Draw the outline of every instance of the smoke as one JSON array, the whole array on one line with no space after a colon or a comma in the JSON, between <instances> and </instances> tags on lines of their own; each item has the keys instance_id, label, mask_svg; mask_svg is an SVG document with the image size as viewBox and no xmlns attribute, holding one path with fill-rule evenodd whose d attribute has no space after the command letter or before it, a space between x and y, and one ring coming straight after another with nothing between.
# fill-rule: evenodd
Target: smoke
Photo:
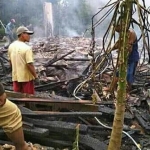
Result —
<instances>
[{"instance_id":1,"label":"smoke","mask_svg":"<svg viewBox=\"0 0 150 150\"><path fill-rule=\"evenodd\" d=\"M16 28L17 28L22 25L27 26L32 23L33 27L43 28L44 27L43 24L43 4L44 0L22 0L6 0L0 0L0 7L1 9L0 14L0 18L4 24L6 26L13 17L16 21L16 25L15 23Z\"/></svg>"},{"instance_id":2,"label":"smoke","mask_svg":"<svg viewBox=\"0 0 150 150\"><path fill-rule=\"evenodd\" d=\"M83 35L87 28L88 30L85 35L87 36L91 36L92 17L96 13L104 6L105 6L106 2L105 0L92 0L94 1L88 0L76 0L74 1L70 0L64 1L66 0L62 0L60 4L60 9L63 11L57 12L60 14L59 18L60 22L58 26L56 24L58 23L55 23L55 29L57 30L59 29L59 33L56 34L67 36L78 36ZM112 15L111 13L105 20L104 20L102 24L100 24L100 27L96 28L96 36L102 36L105 32L111 19ZM94 22L96 22L106 13L109 8L110 7L108 7L94 18ZM56 16L54 17L56 17L55 19L58 17ZM56 29L57 27L58 29Z\"/></svg>"},{"instance_id":3,"label":"smoke","mask_svg":"<svg viewBox=\"0 0 150 150\"><path fill-rule=\"evenodd\" d=\"M58 25L60 35L68 36L72 36L83 35L84 31L89 28L89 32L87 32L86 36L89 36L91 31L91 25L92 21L91 19L93 15L97 13L100 9L101 8L105 6L108 2L112 3L118 1L116 0L107 1L105 0L92 0L94 1L88 0L77 0L71 1L73 0L67 0L67 2L64 0L62 0L60 6L62 6L67 9L62 11L63 15L61 19L61 23L59 27ZM102 37L106 31L111 21L113 13L114 13L114 8L109 14L105 16L103 21L96 27L96 36L98 37ZM106 12L110 10L112 6L108 6L100 13L94 18L94 23L96 23ZM136 13L133 17L138 21L139 21L138 15ZM145 3L147 7L150 5L150 1L148 1L146 0ZM135 24L135 31L136 29L139 34L140 30ZM143 0L139 0L140 4L143 5Z\"/></svg>"},{"instance_id":4,"label":"smoke","mask_svg":"<svg viewBox=\"0 0 150 150\"><path fill-rule=\"evenodd\" d=\"M95 14L110 1L108 0L62 0L58 3L56 3L56 0L23 0L25 1L19 0L13 0L15 1L9 0L1 0L0 4L1 8L0 14L2 22L6 25L10 20L13 17L16 21L16 27L23 25L28 26L26 25L32 24L35 29L35 33L37 36L45 34L44 33L44 17L43 6L44 2L54 2L53 5L54 30L55 34L55 35L70 36L70 37L75 36L82 36L86 29L90 29L86 32L85 36L91 36L91 32L92 16ZM107 29L112 17L113 13L113 10L109 15L105 17L101 24L99 24L96 28L96 36L101 37L103 36ZM95 24L109 9L110 11L110 7L107 7L93 19ZM147 9L150 5L150 1L146 0L145 1L145 2ZM117 0L111 0L111 4L112 3ZM137 15L133 16L138 20L138 19ZM142 4L143 0L140 0L140 4ZM138 28L137 26L138 33L139 32L140 32Z\"/></svg>"},{"instance_id":5,"label":"smoke","mask_svg":"<svg viewBox=\"0 0 150 150\"><path fill-rule=\"evenodd\" d=\"M54 15L55 24L54 25L55 29L55 33L59 35L72 37L75 36L80 36L85 29L86 27L85 22L86 22L84 18L84 9L82 13L81 11L82 11L80 6L81 2L80 0L76 0L74 1L70 0L64 1L66 0L62 0L60 3L60 4L57 9L60 11L56 11L56 10L53 12L58 14ZM89 20L91 19L89 18L88 18ZM85 4L86 6L86 3Z\"/></svg>"},{"instance_id":6,"label":"smoke","mask_svg":"<svg viewBox=\"0 0 150 150\"><path fill-rule=\"evenodd\" d=\"M43 27L38 26L34 26L34 35L33 36L34 38L39 37L44 37L45 34L44 33Z\"/></svg>"},{"instance_id":7,"label":"smoke","mask_svg":"<svg viewBox=\"0 0 150 150\"><path fill-rule=\"evenodd\" d=\"M68 37L73 37L80 36L76 31L70 28L65 28L64 30L66 31L66 35L70 36Z\"/></svg>"}]
</instances>

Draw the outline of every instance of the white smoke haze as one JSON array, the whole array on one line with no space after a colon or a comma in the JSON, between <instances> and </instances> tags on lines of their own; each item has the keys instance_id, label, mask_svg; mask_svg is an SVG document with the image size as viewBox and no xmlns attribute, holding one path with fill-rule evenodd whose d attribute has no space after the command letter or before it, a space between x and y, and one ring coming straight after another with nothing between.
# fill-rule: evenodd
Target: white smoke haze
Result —
<instances>
[{"instance_id":1,"label":"white smoke haze","mask_svg":"<svg viewBox=\"0 0 150 150\"><path fill-rule=\"evenodd\" d=\"M54 24L55 31L57 30L54 35L63 36L82 36L86 29L90 29L91 27L92 19L91 19L93 15L97 12L109 2L109 0L60 0L59 7L57 11L54 11L54 20L57 20ZM12 0L7 0L8 3L5 2L5 9L3 12L5 15L2 20L6 26L7 22L8 23L11 18L15 18L16 20L16 26L22 25L22 24L26 26L30 24L30 23L33 24L35 32L35 36L40 37L38 36L43 36L44 32L44 21L43 6L44 2L51 2L51 1L55 2L55 0L23 0L14 0L16 4L14 9L12 7L10 1ZM105 19L96 29L96 36L98 37L102 37L106 31L111 20L113 14L113 10L110 15L108 15ZM110 8L111 7L109 7L105 9L95 17L94 22L94 23L100 19ZM81 1L85 3L88 8L82 8L80 4L81 4ZM149 0L145 0L146 5L147 9L150 5L150 1ZM86 32L85 36L91 36L91 30L87 31L89 32ZM139 28L135 26L135 30L140 33L140 29ZM137 19L138 22L138 18L137 14L133 16ZM116 1L117 0L111 0L110 3L112 3ZM8 16L7 12L11 12ZM140 0L141 5L143 0ZM53 4L54 8L56 4ZM85 22L89 22L86 25ZM5 0L0 0L3 1L7 1ZM61 13L63 13L62 15L61 17ZM88 15L85 13L89 13ZM78 17L81 16L83 17Z\"/></svg>"},{"instance_id":2,"label":"white smoke haze","mask_svg":"<svg viewBox=\"0 0 150 150\"><path fill-rule=\"evenodd\" d=\"M76 31L70 28L71 29L67 28L65 29L67 33L66 33L69 37L73 37L80 36Z\"/></svg>"},{"instance_id":3,"label":"white smoke haze","mask_svg":"<svg viewBox=\"0 0 150 150\"><path fill-rule=\"evenodd\" d=\"M44 31L43 27L38 26L34 26L34 32L33 36L34 38L39 37L44 37L45 35L44 36Z\"/></svg>"},{"instance_id":4,"label":"white smoke haze","mask_svg":"<svg viewBox=\"0 0 150 150\"><path fill-rule=\"evenodd\" d=\"M85 36L90 36L92 23L92 16L100 10L100 8L104 7L108 2L104 0L86 0L84 1L87 6L89 10L90 16L89 14L88 18L89 16L88 21L90 23L85 25L82 20L80 20L78 15L80 10L79 9L80 5L79 7L81 1L79 0L73 0L75 1L69 0L62 0L60 4L65 7L67 4L68 6L68 7L66 11L70 13L71 14L67 21L62 18L62 20L61 20L65 30L66 31L64 35L67 36L73 36L78 35L82 36L86 29L89 29L88 32L86 32ZM111 13L96 29L96 36L103 36L109 24L113 13ZM94 18L94 22L96 22L111 8L109 7L105 9ZM72 29L70 25L71 24L73 25ZM76 26L76 29L73 28ZM113 2L112 0L111 4ZM73 34L76 33L75 35ZM79 31L81 32L78 32ZM60 34L61 36L61 33Z\"/></svg>"},{"instance_id":5,"label":"white smoke haze","mask_svg":"<svg viewBox=\"0 0 150 150\"><path fill-rule=\"evenodd\" d=\"M77 28L83 29L83 32L87 29L91 27L91 24L86 26L84 25L82 21L77 18L77 12L79 5L80 0L76 0L72 1L73 0L68 0L69 2L71 1L71 3L67 3L67 4L71 4L68 9L67 11L71 12L72 15L71 15L69 20L75 25L79 27ZM103 0L85 0L86 4L89 5L93 15L100 10L100 8L104 7L109 1ZM108 27L108 25L109 25L114 11L112 11L105 19L96 29L96 36L103 36L103 35ZM83 33L78 33L77 29L76 31L75 29L74 32L72 27L72 30L71 28L66 22L65 24L65 30L67 30L66 34L69 33L69 36L74 36L74 34L74 33L77 33L77 35L81 35ZM109 8L106 8L100 13L96 16L94 20L95 22L101 18L111 7L107 7ZM147 9L150 5L150 1L148 0L146 0L147 1L145 1ZM137 13L133 16L135 20L139 21L138 15ZM136 29L138 33L140 33L140 29L135 25L135 31ZM143 1L141 0L139 0L140 4L143 5ZM116 0L111 0L110 3L116 2ZM66 1L64 0L62 0L62 3ZM91 21L92 21L90 17L89 19ZM62 20L63 22L63 19Z\"/></svg>"}]
</instances>

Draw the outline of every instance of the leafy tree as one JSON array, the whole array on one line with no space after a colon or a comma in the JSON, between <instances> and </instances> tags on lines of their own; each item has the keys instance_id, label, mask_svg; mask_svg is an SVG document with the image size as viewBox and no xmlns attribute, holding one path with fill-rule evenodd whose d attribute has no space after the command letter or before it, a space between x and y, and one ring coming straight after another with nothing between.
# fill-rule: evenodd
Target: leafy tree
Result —
<instances>
[{"instance_id":1,"label":"leafy tree","mask_svg":"<svg viewBox=\"0 0 150 150\"><path fill-rule=\"evenodd\" d=\"M9 22L11 18L17 19L16 20L16 26L23 25L27 26L31 23L34 26L40 26L44 28L44 24L43 7L44 2L50 2L53 4L53 8L54 28L54 32L58 35L62 35L66 36L71 35L81 35L85 30L85 29L89 27L91 23L91 18L94 13L93 12L89 3L85 0L74 0L76 1L70 0L12 0L1 0L0 3L0 18L5 25Z\"/></svg>"}]
</instances>

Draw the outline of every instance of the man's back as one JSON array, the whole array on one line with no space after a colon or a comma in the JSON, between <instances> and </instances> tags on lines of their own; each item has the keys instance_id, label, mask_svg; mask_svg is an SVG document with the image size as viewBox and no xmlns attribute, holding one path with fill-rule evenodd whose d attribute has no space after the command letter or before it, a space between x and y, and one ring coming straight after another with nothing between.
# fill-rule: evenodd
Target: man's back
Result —
<instances>
[{"instance_id":1,"label":"man's back","mask_svg":"<svg viewBox=\"0 0 150 150\"><path fill-rule=\"evenodd\" d=\"M132 31L130 28L129 33L129 44L133 45L132 46L132 47L131 51L129 55L129 59L128 62L138 62L139 58L138 46L138 42L136 34L133 29Z\"/></svg>"},{"instance_id":2,"label":"man's back","mask_svg":"<svg viewBox=\"0 0 150 150\"><path fill-rule=\"evenodd\" d=\"M10 22L6 25L5 32L6 34L10 34L10 31L11 33L14 28L14 25Z\"/></svg>"},{"instance_id":3,"label":"man's back","mask_svg":"<svg viewBox=\"0 0 150 150\"><path fill-rule=\"evenodd\" d=\"M11 61L12 67L12 80L15 81L22 82L26 82L34 79L33 75L31 73L28 69L27 67L27 63L33 63L33 56L31 48L26 44L23 42L20 41L16 41L12 43L9 47L8 52L8 56Z\"/></svg>"}]
</instances>

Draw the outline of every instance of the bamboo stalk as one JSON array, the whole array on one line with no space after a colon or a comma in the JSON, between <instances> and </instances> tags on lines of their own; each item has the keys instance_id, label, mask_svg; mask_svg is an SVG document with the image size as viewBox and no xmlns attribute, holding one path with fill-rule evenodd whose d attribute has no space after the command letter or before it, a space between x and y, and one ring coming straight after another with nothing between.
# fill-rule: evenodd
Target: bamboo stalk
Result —
<instances>
[{"instance_id":1,"label":"bamboo stalk","mask_svg":"<svg viewBox=\"0 0 150 150\"><path fill-rule=\"evenodd\" d=\"M131 17L132 5L133 1L131 0L125 0L121 5L121 10L120 23L122 28L122 32L120 32L120 38L119 36L120 45L119 49L120 53L119 58L119 65L120 63L119 70L119 80L117 92L117 98L115 114L113 124L113 128L111 134L110 142L109 143L108 150L120 150L121 146L122 137L122 133L124 120L125 107L126 93L126 76L128 52L128 48L127 44L128 40L128 33L127 35L129 25L130 23Z\"/></svg>"}]
</instances>

